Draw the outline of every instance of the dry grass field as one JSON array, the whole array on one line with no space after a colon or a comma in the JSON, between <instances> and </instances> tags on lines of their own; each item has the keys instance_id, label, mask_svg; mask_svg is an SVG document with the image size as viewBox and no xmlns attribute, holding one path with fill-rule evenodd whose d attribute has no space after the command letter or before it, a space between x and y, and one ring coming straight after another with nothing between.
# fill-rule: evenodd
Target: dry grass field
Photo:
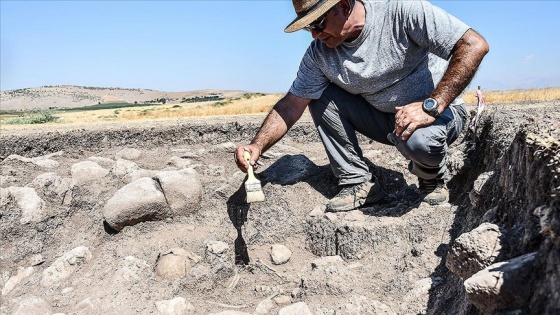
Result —
<instances>
[{"instance_id":1,"label":"dry grass field","mask_svg":"<svg viewBox=\"0 0 560 315\"><path fill-rule=\"evenodd\" d=\"M18 117L10 114L0 115L0 128L6 130L36 128L40 125L62 124L67 126L72 125L85 125L112 122L148 121L169 120L193 117L225 116L267 113L283 95L279 94L254 94L247 97L230 97L220 101L211 101L191 103L169 103L162 105L133 106L113 109L66 111L49 111L48 115L57 117L56 121L45 123L41 122L32 124L24 121L14 122ZM540 102L560 99L560 87L550 88L523 90L497 91L483 91L486 103L512 103L529 101ZM476 90L464 92L463 99L469 104L477 104ZM34 114L24 114L25 118Z\"/></svg>"},{"instance_id":2,"label":"dry grass field","mask_svg":"<svg viewBox=\"0 0 560 315\"><path fill-rule=\"evenodd\" d=\"M483 91L483 95L486 103L510 103L528 101L547 101L560 99L560 87L556 87L552 88L535 89L519 90L497 91ZM472 90L464 93L463 98L467 103L477 103L476 90Z\"/></svg>"}]
</instances>

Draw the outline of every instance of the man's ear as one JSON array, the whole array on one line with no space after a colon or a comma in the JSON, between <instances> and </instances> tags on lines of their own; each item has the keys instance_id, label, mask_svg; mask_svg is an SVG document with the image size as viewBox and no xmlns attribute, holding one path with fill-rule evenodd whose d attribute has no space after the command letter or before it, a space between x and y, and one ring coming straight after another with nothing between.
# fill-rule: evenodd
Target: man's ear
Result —
<instances>
[{"instance_id":1,"label":"man's ear","mask_svg":"<svg viewBox=\"0 0 560 315\"><path fill-rule=\"evenodd\" d=\"M339 3L342 9L342 11L345 17L349 17L351 13L352 9L351 2L351 0L341 0Z\"/></svg>"}]
</instances>

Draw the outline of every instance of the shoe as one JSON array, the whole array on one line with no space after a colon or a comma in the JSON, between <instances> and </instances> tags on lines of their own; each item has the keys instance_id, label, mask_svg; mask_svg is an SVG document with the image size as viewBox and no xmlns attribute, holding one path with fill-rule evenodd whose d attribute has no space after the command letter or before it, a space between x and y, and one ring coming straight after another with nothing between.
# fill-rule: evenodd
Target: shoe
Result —
<instances>
[{"instance_id":1,"label":"shoe","mask_svg":"<svg viewBox=\"0 0 560 315\"><path fill-rule=\"evenodd\" d=\"M423 201L431 205L438 205L448 201L449 195L448 191L442 178L426 179L418 178L419 185L420 195L423 196Z\"/></svg>"},{"instance_id":2,"label":"shoe","mask_svg":"<svg viewBox=\"0 0 560 315\"><path fill-rule=\"evenodd\" d=\"M376 178L374 176L371 181L358 184L344 186L338 194L327 203L326 207L326 211L331 212L340 212L353 210L361 206L374 203L379 201L385 197L385 194Z\"/></svg>"}]
</instances>

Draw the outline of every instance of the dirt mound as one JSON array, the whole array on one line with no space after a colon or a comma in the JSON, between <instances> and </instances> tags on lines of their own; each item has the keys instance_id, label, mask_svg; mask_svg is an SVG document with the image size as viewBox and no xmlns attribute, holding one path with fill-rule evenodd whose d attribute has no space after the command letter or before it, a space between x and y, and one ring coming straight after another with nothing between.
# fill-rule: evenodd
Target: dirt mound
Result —
<instances>
[{"instance_id":1,"label":"dirt mound","mask_svg":"<svg viewBox=\"0 0 560 315\"><path fill-rule=\"evenodd\" d=\"M364 152L388 195L380 204L347 213L325 214L323 204L337 192L336 182L312 123L307 115L260 160L266 164L257 170L267 200L247 205L243 183L245 176L233 164L233 148L251 138L264 117L248 116L123 126L111 125L87 128L11 132L1 134L0 273L1 314L218 314L477 314L481 313L552 314L559 313L560 219L560 131L558 102L511 106L493 105L484 115L476 135L470 130L452 148L448 163L454 175L449 181L450 203L434 207L419 201L416 179L406 171L407 161L392 147L361 140ZM487 285L484 277L494 277L493 271L500 270L498 285ZM125 196L129 202L109 202L113 196Z\"/></svg>"}]
</instances>

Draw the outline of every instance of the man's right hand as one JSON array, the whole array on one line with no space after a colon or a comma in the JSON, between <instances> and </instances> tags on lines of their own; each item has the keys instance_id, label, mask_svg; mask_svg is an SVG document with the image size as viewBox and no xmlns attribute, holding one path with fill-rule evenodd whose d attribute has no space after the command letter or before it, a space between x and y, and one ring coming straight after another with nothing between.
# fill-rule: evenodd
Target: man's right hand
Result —
<instances>
[{"instance_id":1,"label":"man's right hand","mask_svg":"<svg viewBox=\"0 0 560 315\"><path fill-rule=\"evenodd\" d=\"M238 146L234 154L234 158L236 163L240 170L246 173L248 170L248 166L244 158L244 152L249 152L251 156L249 163L253 166L253 169L257 169L258 165L256 163L261 155L261 150L258 146L253 144L243 145Z\"/></svg>"}]
</instances>

